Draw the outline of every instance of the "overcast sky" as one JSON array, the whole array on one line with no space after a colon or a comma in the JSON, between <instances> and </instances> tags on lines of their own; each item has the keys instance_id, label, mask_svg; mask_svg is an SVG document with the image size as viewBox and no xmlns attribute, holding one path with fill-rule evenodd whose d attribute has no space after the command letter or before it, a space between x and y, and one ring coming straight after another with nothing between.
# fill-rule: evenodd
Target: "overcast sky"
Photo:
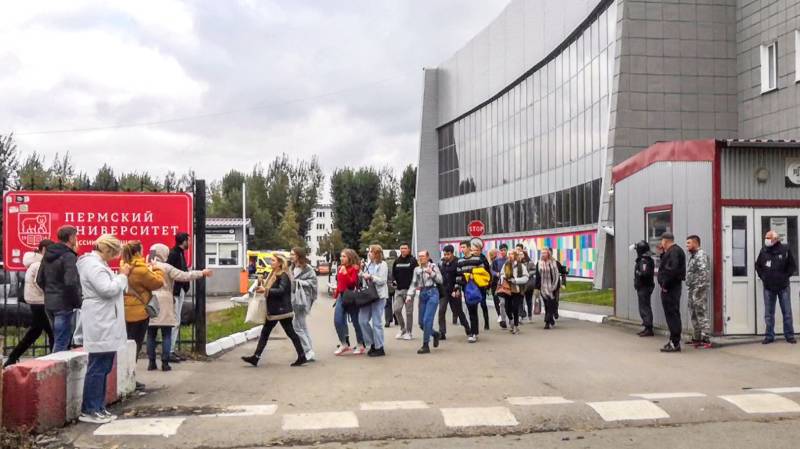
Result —
<instances>
[{"instance_id":1,"label":"overcast sky","mask_svg":"<svg viewBox=\"0 0 800 449\"><path fill-rule=\"evenodd\" d=\"M0 26L0 133L15 132L21 152L37 151L48 156L70 150L78 169L93 175L101 164L109 162L116 171L147 170L161 176L169 169L182 173L190 166L204 179L218 179L231 168L246 170L255 162L267 163L282 151L301 158L317 154L326 172L340 165L387 165L398 168L417 161L423 66L435 66L449 57L496 17L509 0L395 0L331 1L261 0L184 2L171 0L111 2L78 0L5 3ZM53 131L114 127L118 128L79 132ZM149 126L128 126L157 122Z\"/></svg>"}]
</instances>

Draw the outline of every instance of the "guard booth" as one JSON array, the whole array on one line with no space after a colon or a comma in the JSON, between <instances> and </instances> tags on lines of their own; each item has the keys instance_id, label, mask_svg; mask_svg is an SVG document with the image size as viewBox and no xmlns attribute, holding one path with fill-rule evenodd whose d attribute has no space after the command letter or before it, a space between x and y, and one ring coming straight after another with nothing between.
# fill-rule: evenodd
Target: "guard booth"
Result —
<instances>
[{"instance_id":1,"label":"guard booth","mask_svg":"<svg viewBox=\"0 0 800 449\"><path fill-rule=\"evenodd\" d=\"M699 140L657 143L613 168L615 220L616 287L615 315L623 320L639 321L638 302L633 286L633 268L635 253L628 248L631 244L643 239L649 242L653 251L664 232L674 232L677 244L685 248L684 239L693 233L701 237L703 248L711 259L713 278L710 309L713 334L718 335L760 335L765 332L763 286L756 273L755 262L767 231L775 230L798 259L800 207L800 142L786 141ZM792 305L795 327L800 329L800 277L796 271L791 279ZM657 287L652 298L655 325L666 327ZM685 286L681 306L684 330L691 327ZM782 317L779 308L776 313L776 333L782 333Z\"/></svg>"}]
</instances>

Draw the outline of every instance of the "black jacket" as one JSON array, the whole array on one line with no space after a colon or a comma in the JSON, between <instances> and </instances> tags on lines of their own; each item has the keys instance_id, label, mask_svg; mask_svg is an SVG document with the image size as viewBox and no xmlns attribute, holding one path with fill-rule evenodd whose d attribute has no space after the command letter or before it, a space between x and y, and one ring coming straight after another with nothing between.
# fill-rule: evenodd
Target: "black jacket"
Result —
<instances>
[{"instance_id":1,"label":"black jacket","mask_svg":"<svg viewBox=\"0 0 800 449\"><path fill-rule=\"evenodd\" d=\"M685 279L686 275L686 258L685 253L682 248L677 245L672 245L661 257L658 275L658 282L662 289L671 289L676 287L680 288L681 284Z\"/></svg>"},{"instance_id":2,"label":"black jacket","mask_svg":"<svg viewBox=\"0 0 800 449\"><path fill-rule=\"evenodd\" d=\"M442 284L445 297L450 298L456 286L456 281L458 276L457 269L457 260L455 258L449 262L442 260L440 264L440 270L442 274L443 280Z\"/></svg>"},{"instance_id":3,"label":"black jacket","mask_svg":"<svg viewBox=\"0 0 800 449\"><path fill-rule=\"evenodd\" d=\"M176 246L171 249L166 263L183 271L187 271L187 264L183 248ZM181 290L188 293L190 286L189 282L179 282L175 281L173 287L173 296L180 296Z\"/></svg>"},{"instance_id":4,"label":"black jacket","mask_svg":"<svg viewBox=\"0 0 800 449\"><path fill-rule=\"evenodd\" d=\"M395 261L392 268L392 276L397 286L397 290L407 290L411 284L414 270L419 265L413 256L410 255L406 257L400 256Z\"/></svg>"},{"instance_id":5,"label":"black jacket","mask_svg":"<svg viewBox=\"0 0 800 449\"><path fill-rule=\"evenodd\" d=\"M287 314L293 311L291 300L291 282L289 277L286 273L282 273L280 276L268 291L266 296L267 316L278 316Z\"/></svg>"},{"instance_id":6,"label":"black jacket","mask_svg":"<svg viewBox=\"0 0 800 449\"><path fill-rule=\"evenodd\" d=\"M764 247L760 252L756 262L756 270L759 277L763 282L765 288L772 291L779 291L789 286L790 277L792 276L797 268L796 260L787 245L778 242L771 247Z\"/></svg>"},{"instance_id":7,"label":"black jacket","mask_svg":"<svg viewBox=\"0 0 800 449\"><path fill-rule=\"evenodd\" d=\"M68 311L81 307L82 299L82 293L79 274L76 267L77 255L74 251L63 243L58 242L47 248L37 275L36 283L44 292L46 310L53 312Z\"/></svg>"},{"instance_id":8,"label":"black jacket","mask_svg":"<svg viewBox=\"0 0 800 449\"><path fill-rule=\"evenodd\" d=\"M655 285L654 280L654 273L655 263L653 258L646 254L636 258L634 272L634 288L637 290L644 288L648 288L652 289Z\"/></svg>"}]
</instances>

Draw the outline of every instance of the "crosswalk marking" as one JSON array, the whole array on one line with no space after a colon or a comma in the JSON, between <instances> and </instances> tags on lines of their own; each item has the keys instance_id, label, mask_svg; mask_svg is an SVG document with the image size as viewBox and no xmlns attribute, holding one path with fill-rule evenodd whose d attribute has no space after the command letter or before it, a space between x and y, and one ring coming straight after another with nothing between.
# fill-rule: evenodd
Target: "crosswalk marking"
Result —
<instances>
[{"instance_id":1,"label":"crosswalk marking","mask_svg":"<svg viewBox=\"0 0 800 449\"><path fill-rule=\"evenodd\" d=\"M800 413L800 405L793 401L784 397L771 393L764 393L762 394L749 394L720 396L720 398L731 403L747 413L753 414L790 413Z\"/></svg>"},{"instance_id":2,"label":"crosswalk marking","mask_svg":"<svg viewBox=\"0 0 800 449\"><path fill-rule=\"evenodd\" d=\"M428 404L423 401L378 401L374 402L366 402L360 404L360 410L365 411L377 411L400 410L410 410L425 409L429 408Z\"/></svg>"},{"instance_id":3,"label":"crosswalk marking","mask_svg":"<svg viewBox=\"0 0 800 449\"><path fill-rule=\"evenodd\" d=\"M283 416L283 430L311 430L338 429L359 428L359 422L357 416L352 412L324 412L322 413L312 413L288 414Z\"/></svg>"},{"instance_id":4,"label":"crosswalk marking","mask_svg":"<svg viewBox=\"0 0 800 449\"><path fill-rule=\"evenodd\" d=\"M451 427L468 427L491 426L515 426L519 424L515 416L505 407L477 407L475 408L442 408L441 411L446 426Z\"/></svg>"},{"instance_id":5,"label":"crosswalk marking","mask_svg":"<svg viewBox=\"0 0 800 449\"><path fill-rule=\"evenodd\" d=\"M167 437L175 435L180 427L186 419L185 417L169 417L167 418L148 418L126 419L117 420L99 427L94 431L93 435L98 436L121 436L125 435L136 436L160 436Z\"/></svg>"},{"instance_id":6,"label":"crosswalk marking","mask_svg":"<svg viewBox=\"0 0 800 449\"><path fill-rule=\"evenodd\" d=\"M653 403L647 400L627 400L625 401L591 402L586 404L591 407L606 421L622 421L635 420L666 419L670 416L662 409Z\"/></svg>"},{"instance_id":7,"label":"crosswalk marking","mask_svg":"<svg viewBox=\"0 0 800 449\"><path fill-rule=\"evenodd\" d=\"M524 406L549 405L572 404L572 401L559 396L550 396L532 397L510 397L506 399L511 405Z\"/></svg>"},{"instance_id":8,"label":"crosswalk marking","mask_svg":"<svg viewBox=\"0 0 800 449\"><path fill-rule=\"evenodd\" d=\"M234 417L257 416L270 416L276 413L278 406L274 404L270 404L266 405L248 405L230 406L225 408L225 412L215 414L199 415L199 416L207 418L212 417Z\"/></svg>"},{"instance_id":9,"label":"crosswalk marking","mask_svg":"<svg viewBox=\"0 0 800 449\"><path fill-rule=\"evenodd\" d=\"M757 391L761 391L766 392L778 394L795 393L800 393L800 387L781 387L777 388L767 388L757 389Z\"/></svg>"},{"instance_id":10,"label":"crosswalk marking","mask_svg":"<svg viewBox=\"0 0 800 449\"><path fill-rule=\"evenodd\" d=\"M636 394L632 394L629 396L650 400L674 399L683 398L697 398L706 397L706 395L702 393L690 392L676 392L674 393L652 393Z\"/></svg>"}]
</instances>

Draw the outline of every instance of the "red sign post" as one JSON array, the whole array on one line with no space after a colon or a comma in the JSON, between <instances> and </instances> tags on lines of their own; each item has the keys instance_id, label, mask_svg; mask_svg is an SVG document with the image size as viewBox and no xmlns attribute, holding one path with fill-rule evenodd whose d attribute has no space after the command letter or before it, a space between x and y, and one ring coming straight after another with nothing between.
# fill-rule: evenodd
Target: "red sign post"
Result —
<instances>
[{"instance_id":1,"label":"red sign post","mask_svg":"<svg viewBox=\"0 0 800 449\"><path fill-rule=\"evenodd\" d=\"M193 236L193 200L191 195L183 193L153 193L14 191L5 193L3 200L3 225L4 259L6 270L21 271L25 269L22 263L24 253L35 250L39 242L44 239L56 240L56 232L61 225L74 225L78 230L78 255L90 252L95 239L104 234L113 234L123 241L140 240L146 252L152 244L163 243L170 247L174 245L174 236L183 231ZM187 251L187 262L191 263L191 254Z\"/></svg>"},{"instance_id":2,"label":"red sign post","mask_svg":"<svg viewBox=\"0 0 800 449\"><path fill-rule=\"evenodd\" d=\"M468 225L467 229L470 236L475 237L480 237L484 235L485 231L485 227L483 222L479 220L472 220Z\"/></svg>"}]
</instances>

